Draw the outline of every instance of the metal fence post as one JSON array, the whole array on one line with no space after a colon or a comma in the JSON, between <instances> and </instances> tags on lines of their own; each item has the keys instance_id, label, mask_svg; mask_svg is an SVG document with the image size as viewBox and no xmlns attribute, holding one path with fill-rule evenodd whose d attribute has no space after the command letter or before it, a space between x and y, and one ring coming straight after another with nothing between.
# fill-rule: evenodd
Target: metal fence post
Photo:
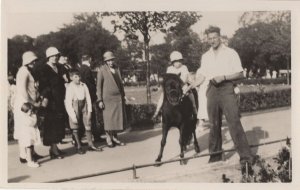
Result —
<instances>
[{"instance_id":1,"label":"metal fence post","mask_svg":"<svg viewBox=\"0 0 300 190\"><path fill-rule=\"evenodd\" d=\"M137 179L138 177L137 176L136 167L133 163L133 168L132 166L133 172L133 179Z\"/></svg>"},{"instance_id":2,"label":"metal fence post","mask_svg":"<svg viewBox=\"0 0 300 190\"><path fill-rule=\"evenodd\" d=\"M246 179L250 178L249 177L248 170L248 162L246 162Z\"/></svg>"}]
</instances>

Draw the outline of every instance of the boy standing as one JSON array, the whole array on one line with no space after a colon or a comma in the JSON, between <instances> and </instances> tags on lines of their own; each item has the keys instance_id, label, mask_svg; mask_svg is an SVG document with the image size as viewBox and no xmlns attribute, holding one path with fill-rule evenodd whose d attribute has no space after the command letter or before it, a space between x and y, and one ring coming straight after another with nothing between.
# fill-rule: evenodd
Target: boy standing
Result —
<instances>
[{"instance_id":1,"label":"boy standing","mask_svg":"<svg viewBox=\"0 0 300 190\"><path fill-rule=\"evenodd\" d=\"M92 140L91 127L91 120L92 106L91 99L88 88L87 88L86 84L82 83L81 80L79 71L76 69L70 69L69 73L71 81L66 90L66 94L65 103L66 109L69 116L69 121L72 132L75 139L75 143L77 150L77 154L84 154L84 151L82 149L81 144L78 133L79 127L83 127L81 126L84 125L89 146L88 151L102 151L102 149L95 147Z\"/></svg>"}]
</instances>

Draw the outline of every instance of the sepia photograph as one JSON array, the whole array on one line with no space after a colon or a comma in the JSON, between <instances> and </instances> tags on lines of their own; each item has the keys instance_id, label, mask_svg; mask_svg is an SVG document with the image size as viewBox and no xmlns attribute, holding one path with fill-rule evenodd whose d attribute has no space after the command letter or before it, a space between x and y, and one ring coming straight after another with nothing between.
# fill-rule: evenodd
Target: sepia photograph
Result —
<instances>
[{"instance_id":1,"label":"sepia photograph","mask_svg":"<svg viewBox=\"0 0 300 190\"><path fill-rule=\"evenodd\" d=\"M296 52L299 45L299 15L300 5L298 1L266 1L218 3L206 4L192 0L184 2L172 1L114 1L97 0L85 1L71 1L3 0L1 10L1 63L2 85L1 112L2 130L1 187L27 187L31 188L64 187L92 187L103 189L200 189L203 183L224 188L223 183L240 184L260 184L273 183L295 187L295 163L297 130L296 98L298 92L296 71L299 58Z\"/></svg>"}]
</instances>

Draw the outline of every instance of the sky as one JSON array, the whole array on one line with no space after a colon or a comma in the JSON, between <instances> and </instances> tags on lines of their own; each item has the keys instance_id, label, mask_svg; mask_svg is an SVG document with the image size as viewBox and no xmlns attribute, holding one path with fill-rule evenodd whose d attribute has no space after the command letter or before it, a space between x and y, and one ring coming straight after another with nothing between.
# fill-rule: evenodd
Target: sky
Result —
<instances>
[{"instance_id":1,"label":"sky","mask_svg":"<svg viewBox=\"0 0 300 190\"><path fill-rule=\"evenodd\" d=\"M25 34L30 36L34 38L42 34L47 34L52 31L52 32L56 32L66 24L72 23L73 17L74 12L46 12L42 13L32 12L27 13L15 13L7 14L7 37L10 38L14 37L16 35L21 35ZM199 34L203 33L206 28L210 25L215 25L220 27L222 34L231 37L238 28L239 27L238 22L239 17L241 16L243 12L234 12L201 12L202 18L196 24L192 26L192 30ZM157 34L153 35L152 40L149 44L158 44L163 42L163 34ZM112 32L112 25L107 20L103 20L103 27ZM118 39L122 39L122 34L117 34Z\"/></svg>"}]
</instances>

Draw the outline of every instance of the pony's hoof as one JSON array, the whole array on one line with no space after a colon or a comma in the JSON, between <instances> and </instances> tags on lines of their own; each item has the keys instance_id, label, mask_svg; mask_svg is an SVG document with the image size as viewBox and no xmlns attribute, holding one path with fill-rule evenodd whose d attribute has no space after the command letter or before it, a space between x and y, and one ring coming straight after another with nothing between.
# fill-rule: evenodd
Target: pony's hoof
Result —
<instances>
[{"instance_id":1,"label":"pony's hoof","mask_svg":"<svg viewBox=\"0 0 300 190\"><path fill-rule=\"evenodd\" d=\"M196 148L195 150L196 154L200 153L200 148Z\"/></svg>"}]
</instances>

